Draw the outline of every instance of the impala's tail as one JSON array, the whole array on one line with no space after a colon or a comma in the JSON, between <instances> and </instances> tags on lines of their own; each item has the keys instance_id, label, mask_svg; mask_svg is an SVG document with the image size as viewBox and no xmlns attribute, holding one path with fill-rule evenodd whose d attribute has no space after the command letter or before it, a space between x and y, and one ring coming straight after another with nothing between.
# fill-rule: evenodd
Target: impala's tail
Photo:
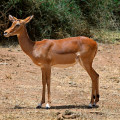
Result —
<instances>
[{"instance_id":1,"label":"impala's tail","mask_svg":"<svg viewBox=\"0 0 120 120\"><path fill-rule=\"evenodd\" d=\"M95 57L97 53L98 49L98 44L96 43L94 56Z\"/></svg>"}]
</instances>

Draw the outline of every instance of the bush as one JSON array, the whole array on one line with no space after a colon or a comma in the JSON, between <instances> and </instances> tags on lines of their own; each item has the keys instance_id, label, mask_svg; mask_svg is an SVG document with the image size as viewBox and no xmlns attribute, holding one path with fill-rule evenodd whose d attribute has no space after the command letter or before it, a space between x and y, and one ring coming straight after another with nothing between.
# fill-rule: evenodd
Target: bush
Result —
<instances>
[{"instance_id":1,"label":"bush","mask_svg":"<svg viewBox=\"0 0 120 120\"><path fill-rule=\"evenodd\" d=\"M91 29L105 29L115 31L115 30L119 31L119 23L120 18L119 16L120 8L118 7L120 4L119 0L105 0L107 1L101 0L3 0L5 1L1 1L0 10L0 33L3 34L3 31L9 27L11 23L10 23L8 19L8 15L10 14L18 18L22 18L22 19L30 15L34 14L34 18L29 24L27 27L30 36L32 40L40 40L46 38L56 39L68 37L73 36L78 36L82 35L90 37L94 36L94 32L90 33ZM3 40L10 39L15 39L16 41L15 37L5 38L1 36Z\"/></svg>"},{"instance_id":2,"label":"bush","mask_svg":"<svg viewBox=\"0 0 120 120\"><path fill-rule=\"evenodd\" d=\"M78 5L76 4L74 0L68 1L70 0L23 0L25 1L19 0L11 0L6 2L1 3L5 5L6 5L6 9L3 11L4 17L5 15L5 20L3 20L5 24L4 25L4 29L5 29L9 26L8 17L7 19L9 13L10 14L19 18L24 18L30 15L34 14L34 19L28 26L29 33L32 38L33 39L42 40L40 39L47 38L51 38L55 39L67 37L71 36L86 35L90 35L88 27L83 15L82 14L81 10L80 10ZM86 32L86 28L87 30L89 32ZM1 8L2 10L2 5ZM6 10L9 9L8 11Z\"/></svg>"}]
</instances>

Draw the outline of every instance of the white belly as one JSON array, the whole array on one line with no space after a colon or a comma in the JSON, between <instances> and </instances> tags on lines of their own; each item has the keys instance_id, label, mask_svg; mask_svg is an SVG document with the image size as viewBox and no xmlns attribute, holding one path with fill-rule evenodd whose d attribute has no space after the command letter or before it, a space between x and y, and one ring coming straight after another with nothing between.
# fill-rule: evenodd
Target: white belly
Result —
<instances>
[{"instance_id":1,"label":"white belly","mask_svg":"<svg viewBox=\"0 0 120 120\"><path fill-rule=\"evenodd\" d=\"M71 64L57 64L52 66L52 67L65 68L74 66L77 62L75 62Z\"/></svg>"}]
</instances>

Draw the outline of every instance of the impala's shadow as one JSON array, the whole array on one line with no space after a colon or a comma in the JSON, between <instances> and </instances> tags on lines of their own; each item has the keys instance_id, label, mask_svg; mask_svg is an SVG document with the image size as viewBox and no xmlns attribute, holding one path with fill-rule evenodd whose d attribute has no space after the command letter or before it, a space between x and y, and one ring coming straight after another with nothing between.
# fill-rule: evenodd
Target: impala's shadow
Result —
<instances>
[{"instance_id":1,"label":"impala's shadow","mask_svg":"<svg viewBox=\"0 0 120 120\"><path fill-rule=\"evenodd\" d=\"M89 109L91 108L87 105L63 105L61 106L51 106L50 110L51 109ZM92 108L98 108L100 106L97 105Z\"/></svg>"},{"instance_id":2,"label":"impala's shadow","mask_svg":"<svg viewBox=\"0 0 120 120\"><path fill-rule=\"evenodd\" d=\"M87 105L62 105L60 106L51 106L50 109L92 109ZM16 106L13 108L11 109L35 109L37 108L31 107L26 107ZM100 106L97 105L92 108L98 108ZM39 108L41 109L45 109L45 107L41 107L43 108Z\"/></svg>"}]
</instances>

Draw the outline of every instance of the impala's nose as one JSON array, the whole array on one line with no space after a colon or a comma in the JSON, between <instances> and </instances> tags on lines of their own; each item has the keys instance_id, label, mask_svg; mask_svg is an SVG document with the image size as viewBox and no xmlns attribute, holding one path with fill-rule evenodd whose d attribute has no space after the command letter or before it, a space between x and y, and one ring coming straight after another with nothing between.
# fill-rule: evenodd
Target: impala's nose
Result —
<instances>
[{"instance_id":1,"label":"impala's nose","mask_svg":"<svg viewBox=\"0 0 120 120\"><path fill-rule=\"evenodd\" d=\"M4 32L4 36L7 36L8 33L6 32Z\"/></svg>"}]
</instances>

